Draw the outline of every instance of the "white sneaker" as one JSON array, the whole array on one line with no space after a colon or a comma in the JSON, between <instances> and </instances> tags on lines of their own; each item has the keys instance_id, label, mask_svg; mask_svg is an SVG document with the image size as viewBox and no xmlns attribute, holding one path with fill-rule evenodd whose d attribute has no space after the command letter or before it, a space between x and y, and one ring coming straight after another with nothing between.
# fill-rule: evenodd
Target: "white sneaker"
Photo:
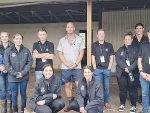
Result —
<instances>
[{"instance_id":1,"label":"white sneaker","mask_svg":"<svg viewBox=\"0 0 150 113\"><path fill-rule=\"evenodd\" d=\"M122 112L125 110L125 107L122 103L119 108L119 111Z\"/></svg>"},{"instance_id":2,"label":"white sneaker","mask_svg":"<svg viewBox=\"0 0 150 113\"><path fill-rule=\"evenodd\" d=\"M133 105L130 109L130 113L136 113L136 107L134 106Z\"/></svg>"}]
</instances>

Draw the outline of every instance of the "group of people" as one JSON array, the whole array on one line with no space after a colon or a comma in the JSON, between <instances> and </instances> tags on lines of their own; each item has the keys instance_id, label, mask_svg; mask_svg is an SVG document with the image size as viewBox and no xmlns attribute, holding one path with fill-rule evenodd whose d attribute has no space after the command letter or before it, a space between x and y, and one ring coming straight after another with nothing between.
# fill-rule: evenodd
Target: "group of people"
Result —
<instances>
[{"instance_id":1,"label":"group of people","mask_svg":"<svg viewBox=\"0 0 150 113\"><path fill-rule=\"evenodd\" d=\"M61 68L61 80L65 83L65 87L66 95L68 99L69 103L68 107L63 110L66 112L73 110L83 113L103 113L103 89L104 91L104 107L108 110L112 110L112 109L109 103L109 98L111 69L114 61L114 54L116 59L116 74L119 88L120 104L119 111L124 111L127 94L128 90L131 102L131 109L128 111L131 113L136 113L136 103L138 99L138 90L139 82L140 80L142 91L142 102L143 108L140 113L148 113L149 104L150 74L150 28L148 28L147 33L148 37L143 35L144 27L142 23L138 23L135 27L136 34L133 38L132 32L128 32L124 37L124 46L120 47L115 55L113 47L111 43L105 42L105 32L103 29L99 29L97 32L98 41L92 44L92 50L91 54L92 60L92 66L84 66L81 71L81 61L83 57L84 53L85 45L83 39L74 33L75 29L73 22L69 22L66 26L67 35L60 39L57 49L58 51L58 55L62 63ZM9 41L10 34L4 31L0 33L1 38L0 53L0 94L2 105L2 113L12 113L12 102L13 106L14 113L18 113L18 86L20 83L21 105L21 113L24 113L24 109L26 106L27 95L26 94L26 90L29 78L29 72L32 66L33 58L37 59L36 60L35 76L36 80L34 88L33 94L29 102L29 106L32 112L41 113L57 113L65 107L65 102L61 98L61 87L60 78L54 74L53 64L54 50L54 44L46 40L47 36L47 31L44 29L40 29L37 35L40 40L33 45L32 56L28 48L24 47L22 44L24 37L18 33L14 35L13 39L13 43ZM74 81L77 87L76 96L77 99L75 101L74 99L70 85L71 85L71 80Z\"/></svg>"}]
</instances>

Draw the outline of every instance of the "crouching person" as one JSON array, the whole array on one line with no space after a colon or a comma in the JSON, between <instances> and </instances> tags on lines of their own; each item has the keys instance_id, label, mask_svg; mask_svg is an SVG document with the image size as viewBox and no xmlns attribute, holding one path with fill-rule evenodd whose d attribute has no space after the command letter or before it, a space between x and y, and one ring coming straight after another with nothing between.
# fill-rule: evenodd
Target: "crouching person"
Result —
<instances>
[{"instance_id":1,"label":"crouching person","mask_svg":"<svg viewBox=\"0 0 150 113\"><path fill-rule=\"evenodd\" d=\"M103 113L103 88L101 83L97 79L93 77L93 70L91 66L84 66L83 70L83 74L84 76L79 82L76 95L77 95L77 100L72 102L70 105L70 109L73 110L78 111L76 112L87 113Z\"/></svg>"},{"instance_id":2,"label":"crouching person","mask_svg":"<svg viewBox=\"0 0 150 113\"><path fill-rule=\"evenodd\" d=\"M43 71L43 77L36 81L35 85L34 86L34 91L29 103L29 106L32 112L41 113L56 113L64 108L65 104L63 100L61 98L61 87L60 80L58 76L53 75L53 68L50 64L46 64L43 68L42 73Z\"/></svg>"}]
</instances>

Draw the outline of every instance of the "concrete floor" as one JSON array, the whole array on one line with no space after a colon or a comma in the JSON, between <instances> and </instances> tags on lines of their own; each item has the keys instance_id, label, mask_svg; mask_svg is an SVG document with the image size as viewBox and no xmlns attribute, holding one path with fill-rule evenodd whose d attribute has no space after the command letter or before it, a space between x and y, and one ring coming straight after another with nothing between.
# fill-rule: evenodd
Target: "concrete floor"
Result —
<instances>
[{"instance_id":1,"label":"concrete floor","mask_svg":"<svg viewBox=\"0 0 150 113\"><path fill-rule=\"evenodd\" d=\"M110 81L110 104L113 110L111 111L107 111L104 107L104 113L119 113L118 108L120 104L119 95L119 91L117 81L115 74L112 74ZM29 112L30 112L29 105L29 101L33 93L33 89L35 81L34 69L31 69L30 73L30 77L27 89L27 107L26 107ZM64 85L61 86L61 91L62 99L65 101L66 105L67 107L68 105L68 103L67 98L65 92ZM124 112L125 113L129 113L129 110L131 106L130 101L128 96L126 103L126 108ZM140 112L142 109L142 105L138 103L137 104L137 108L136 113ZM76 96L76 87L74 81L73 84L73 96ZM20 95L19 93L18 100L19 110L20 112L20 107L21 103L20 99ZM56 75L60 76L60 70L55 70L55 75ZM72 111L68 112L71 113L76 113L78 112ZM63 110L58 113L66 113ZM0 104L0 108L1 110L1 106Z\"/></svg>"}]
</instances>

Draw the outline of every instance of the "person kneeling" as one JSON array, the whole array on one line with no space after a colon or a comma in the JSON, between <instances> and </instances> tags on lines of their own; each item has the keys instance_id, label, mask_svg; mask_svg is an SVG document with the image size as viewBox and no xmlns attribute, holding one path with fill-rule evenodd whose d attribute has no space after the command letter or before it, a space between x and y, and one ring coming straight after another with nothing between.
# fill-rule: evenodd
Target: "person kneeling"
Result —
<instances>
[{"instance_id":1,"label":"person kneeling","mask_svg":"<svg viewBox=\"0 0 150 113\"><path fill-rule=\"evenodd\" d=\"M61 98L61 87L60 80L58 76L54 76L53 73L53 68L50 64L46 64L43 68L42 73L43 71L43 77L37 80L34 86L34 92L30 100L29 105L30 108L32 112L41 113L56 113L61 110L65 107L65 103L64 102Z\"/></svg>"},{"instance_id":2,"label":"person kneeling","mask_svg":"<svg viewBox=\"0 0 150 113\"><path fill-rule=\"evenodd\" d=\"M78 111L76 112L87 113L103 113L103 88L101 83L97 79L93 77L93 70L91 66L84 66L83 70L83 74L84 76L79 82L76 95L77 95L77 100L73 101L70 105L70 109L73 110Z\"/></svg>"}]
</instances>

